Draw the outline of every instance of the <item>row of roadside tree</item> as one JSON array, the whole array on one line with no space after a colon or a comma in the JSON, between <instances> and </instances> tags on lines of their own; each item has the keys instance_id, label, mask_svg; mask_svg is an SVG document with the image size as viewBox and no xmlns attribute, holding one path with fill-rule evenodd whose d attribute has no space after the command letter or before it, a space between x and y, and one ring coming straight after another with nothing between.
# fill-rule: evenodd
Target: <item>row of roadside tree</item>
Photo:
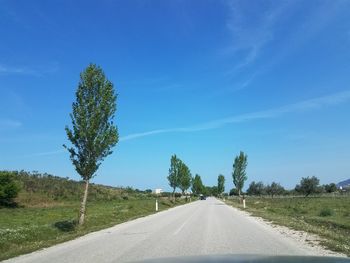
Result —
<instances>
[{"instance_id":1,"label":"row of roadside tree","mask_svg":"<svg viewBox=\"0 0 350 263\"><path fill-rule=\"evenodd\" d=\"M261 181L258 182L252 181L244 194L243 189L244 185L247 179L246 170L248 163L248 156L242 151L235 158L233 164L232 178L234 186L234 188L229 191L229 195L236 195L241 197L242 195L257 196L269 196L273 197L279 195L301 195L308 196L313 194L330 193L338 191L335 183L320 185L319 179L315 176L302 178L299 184L297 184L293 190L286 190L280 183L274 182L270 184L265 184ZM193 195L198 196L201 194L208 196L212 196L223 197L225 189L225 176L220 173L217 179L217 185L213 186L205 186L202 181L201 177L197 173L193 178L187 165L174 154L171 158L168 178L169 184L173 190L172 195L175 200L175 192L177 188L180 188L182 195L186 194L186 199L190 186Z\"/></svg>"},{"instance_id":2,"label":"row of roadside tree","mask_svg":"<svg viewBox=\"0 0 350 263\"><path fill-rule=\"evenodd\" d=\"M274 182L265 185L262 181L256 182L255 181L251 182L246 192L248 195L257 196L261 196L268 195L272 197L279 195L301 195L308 196L314 194L332 193L338 191L337 187L335 183L320 185L319 179L315 176L310 177L306 177L301 179L300 183L296 185L294 189L286 190L283 186L278 183ZM235 191L231 190L230 194L235 196Z\"/></svg>"},{"instance_id":3,"label":"row of roadside tree","mask_svg":"<svg viewBox=\"0 0 350 263\"><path fill-rule=\"evenodd\" d=\"M201 194L207 196L215 196L222 197L225 190L225 178L223 174L219 174L217 180L217 185L212 187L204 185L201 179L200 175L196 174L193 178L190 171L190 170L186 164L179 158L175 154L171 156L170 163L169 173L167 178L169 182L169 184L173 191L172 192L173 200L175 200L175 192L177 188L180 188L182 195L186 194L186 199L187 197L188 190L191 186L192 193L196 196ZM233 172L232 174L233 182L237 190L239 196L241 196L242 189L247 178L245 170L247 166L247 156L244 152L240 152L240 154L235 157L233 165Z\"/></svg>"},{"instance_id":4,"label":"row of roadside tree","mask_svg":"<svg viewBox=\"0 0 350 263\"><path fill-rule=\"evenodd\" d=\"M172 196L175 201L175 192L178 187L181 191L181 193L187 197L188 191L191 186L192 195L198 196L201 194L205 195L209 195L222 196L225 189L224 185L225 183L225 177L221 173L218 177L218 182L217 186L210 187L203 184L201 177L197 173L193 178L189 168L183 161L174 154L171 156L170 163L169 173L167 178L169 182L169 184L172 189Z\"/></svg>"}]
</instances>

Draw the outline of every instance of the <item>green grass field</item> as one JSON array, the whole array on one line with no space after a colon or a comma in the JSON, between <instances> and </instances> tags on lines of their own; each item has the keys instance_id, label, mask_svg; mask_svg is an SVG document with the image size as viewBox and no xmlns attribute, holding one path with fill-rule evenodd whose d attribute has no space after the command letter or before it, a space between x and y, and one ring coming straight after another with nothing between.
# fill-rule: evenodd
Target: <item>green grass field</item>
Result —
<instances>
[{"instance_id":1,"label":"green grass field","mask_svg":"<svg viewBox=\"0 0 350 263\"><path fill-rule=\"evenodd\" d=\"M46 247L75 238L79 236L140 217L155 213L155 196L148 191L142 191L128 187L124 188L107 186L95 184L90 184L87 206L86 220L83 226L78 227L76 223L84 186L83 182L72 180L47 174L41 174L36 172L14 171L0 171L0 175L10 173L16 181L20 187L20 191L11 206L0 206L0 260L5 259ZM169 194L165 193L159 199L159 211L185 203L184 199L178 198L174 204L168 198Z\"/></svg>"},{"instance_id":2,"label":"green grass field","mask_svg":"<svg viewBox=\"0 0 350 263\"><path fill-rule=\"evenodd\" d=\"M274 223L292 228L297 230L301 230L316 234L323 238L322 245L323 245L334 251L341 252L350 256L350 196L339 196L337 197L312 197L308 198L300 197L271 198L265 197L260 198L256 197L248 197L246 200L246 211L250 212L253 216L258 216L271 221ZM236 207L243 209L242 205L240 205L238 199L226 201L227 203Z\"/></svg>"},{"instance_id":3,"label":"green grass field","mask_svg":"<svg viewBox=\"0 0 350 263\"><path fill-rule=\"evenodd\" d=\"M87 233L105 228L127 221L154 213L155 211L155 198L149 198L147 199L100 201L88 202L87 207L87 214L86 221L83 227L78 227L74 224L78 214L79 202L62 202L44 207L0 208L0 260L29 252L81 236ZM159 203L159 210L163 210L177 205L184 204L184 200L178 199L175 205L166 198L162 198Z\"/></svg>"}]
</instances>

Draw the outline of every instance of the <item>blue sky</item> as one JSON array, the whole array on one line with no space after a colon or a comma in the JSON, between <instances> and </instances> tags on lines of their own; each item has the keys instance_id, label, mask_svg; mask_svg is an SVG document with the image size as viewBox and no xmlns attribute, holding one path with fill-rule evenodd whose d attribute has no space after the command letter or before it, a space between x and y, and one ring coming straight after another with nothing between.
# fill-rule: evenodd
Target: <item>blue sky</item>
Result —
<instances>
[{"instance_id":1,"label":"blue sky","mask_svg":"<svg viewBox=\"0 0 350 263\"><path fill-rule=\"evenodd\" d=\"M199 173L206 185L215 185L219 172L226 176L226 189L232 188L232 161L241 149L248 154L247 185L252 181L279 182L288 188L294 187L301 177L317 175L322 183L337 182L350 177L350 62L350 1L198 1L23 1L0 1L0 169L39 171L79 179L62 145L67 142L64 126L70 124L69 115L80 73L90 62L100 65L114 84L118 94L116 122L120 133L120 141L112 154L104 161L93 182L111 185L169 189L166 180L171 155L175 153L190 167L192 174Z\"/></svg>"}]
</instances>

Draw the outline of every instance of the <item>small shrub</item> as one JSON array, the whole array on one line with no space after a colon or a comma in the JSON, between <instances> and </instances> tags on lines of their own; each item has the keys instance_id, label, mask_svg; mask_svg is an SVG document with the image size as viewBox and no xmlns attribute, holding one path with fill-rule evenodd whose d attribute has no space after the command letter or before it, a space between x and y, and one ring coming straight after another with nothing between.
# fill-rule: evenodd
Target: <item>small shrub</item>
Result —
<instances>
[{"instance_id":1,"label":"small shrub","mask_svg":"<svg viewBox=\"0 0 350 263\"><path fill-rule=\"evenodd\" d=\"M75 230L77 225L77 221L73 220L67 220L63 221L59 221L55 223L54 222L54 227L55 227L61 231L64 232L68 232L73 231Z\"/></svg>"},{"instance_id":2,"label":"small shrub","mask_svg":"<svg viewBox=\"0 0 350 263\"><path fill-rule=\"evenodd\" d=\"M179 198L183 195L180 193L175 193L175 197L178 198Z\"/></svg>"},{"instance_id":3,"label":"small shrub","mask_svg":"<svg viewBox=\"0 0 350 263\"><path fill-rule=\"evenodd\" d=\"M321 208L321 212L320 210L319 216L324 217L328 216L332 216L334 214L333 210L332 210L329 208L323 208L322 210Z\"/></svg>"},{"instance_id":4,"label":"small shrub","mask_svg":"<svg viewBox=\"0 0 350 263\"><path fill-rule=\"evenodd\" d=\"M11 174L11 173L5 171L0 173L0 205L9 206L15 205L14 198L17 197L18 193L20 189L18 185Z\"/></svg>"}]
</instances>

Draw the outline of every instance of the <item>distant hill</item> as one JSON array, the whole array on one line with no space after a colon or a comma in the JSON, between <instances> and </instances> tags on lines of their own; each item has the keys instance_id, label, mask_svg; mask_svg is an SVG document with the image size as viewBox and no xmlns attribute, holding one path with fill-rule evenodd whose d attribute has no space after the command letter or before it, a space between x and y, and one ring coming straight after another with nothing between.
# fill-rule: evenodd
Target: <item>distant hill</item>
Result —
<instances>
[{"instance_id":1,"label":"distant hill","mask_svg":"<svg viewBox=\"0 0 350 263\"><path fill-rule=\"evenodd\" d=\"M80 201L83 195L84 183L83 181L77 181L44 173L20 171L0 171L0 175L3 173L9 173L13 176L20 186L21 190L16 201L21 204L26 205L33 205L44 202L47 203L58 201ZM116 200L146 198L150 195L140 190L129 187L114 187L90 183L88 198L91 201Z\"/></svg>"},{"instance_id":2,"label":"distant hill","mask_svg":"<svg viewBox=\"0 0 350 263\"><path fill-rule=\"evenodd\" d=\"M337 184L337 188L343 187L341 188L346 188L350 187L350 179L349 179L342 181Z\"/></svg>"}]
</instances>

